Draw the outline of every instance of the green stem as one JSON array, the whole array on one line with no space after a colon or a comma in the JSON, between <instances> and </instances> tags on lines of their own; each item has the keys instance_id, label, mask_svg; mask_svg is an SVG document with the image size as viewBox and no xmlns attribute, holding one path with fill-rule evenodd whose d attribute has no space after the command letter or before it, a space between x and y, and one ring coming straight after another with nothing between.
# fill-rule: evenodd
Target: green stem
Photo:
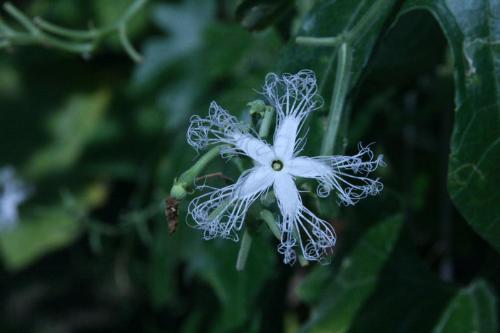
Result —
<instances>
[{"instance_id":1,"label":"green stem","mask_svg":"<svg viewBox=\"0 0 500 333\"><path fill-rule=\"evenodd\" d=\"M386 1L380 0L382 1L373 1L373 3L365 14L356 21L356 23L349 31L350 40L353 42L362 40L363 36L372 29L373 24L380 19L380 13L386 11L382 7L392 6Z\"/></svg>"},{"instance_id":2,"label":"green stem","mask_svg":"<svg viewBox=\"0 0 500 333\"><path fill-rule=\"evenodd\" d=\"M275 237L279 240L281 239L281 234L279 229L276 223L276 220L271 212L268 210L263 209L260 213L260 217L267 225Z\"/></svg>"},{"instance_id":3,"label":"green stem","mask_svg":"<svg viewBox=\"0 0 500 333\"><path fill-rule=\"evenodd\" d=\"M179 178L175 180L170 192L170 195L174 198L178 200L182 200L187 194L187 189L192 185L196 178L203 170L207 165L210 162L218 155L223 146L224 145L220 145L213 148L206 153L199 159L196 162L196 163L187 170L181 174Z\"/></svg>"},{"instance_id":4,"label":"green stem","mask_svg":"<svg viewBox=\"0 0 500 333\"><path fill-rule=\"evenodd\" d=\"M38 44L42 45L55 48L66 51L80 54L84 54L92 52L94 48L94 44L90 43L77 43L65 42L47 35L42 35L38 40Z\"/></svg>"},{"instance_id":5,"label":"green stem","mask_svg":"<svg viewBox=\"0 0 500 333\"><path fill-rule=\"evenodd\" d=\"M333 47L338 45L342 40L341 36L337 37L315 37L297 36L295 42L300 45L313 46L320 46Z\"/></svg>"},{"instance_id":6,"label":"green stem","mask_svg":"<svg viewBox=\"0 0 500 333\"><path fill-rule=\"evenodd\" d=\"M99 37L101 33L99 30L91 30L87 31L70 29L56 25L47 21L39 17L35 17L34 21L40 28L50 33L63 37L75 39L84 39L82 40L93 39Z\"/></svg>"},{"instance_id":7,"label":"green stem","mask_svg":"<svg viewBox=\"0 0 500 333\"><path fill-rule=\"evenodd\" d=\"M337 65L336 76L332 94L329 113L325 135L322 142L321 149L321 155L325 156L333 154L338 134L338 130L344 107L350 83L352 60L352 50L349 44L345 42L338 48Z\"/></svg>"},{"instance_id":8,"label":"green stem","mask_svg":"<svg viewBox=\"0 0 500 333\"><path fill-rule=\"evenodd\" d=\"M122 24L127 22L129 20L146 4L148 0L136 0L132 5L128 8L120 19L119 18L118 24Z\"/></svg>"},{"instance_id":9,"label":"green stem","mask_svg":"<svg viewBox=\"0 0 500 333\"><path fill-rule=\"evenodd\" d=\"M148 0L135 0L118 20L109 26L99 29L91 29L88 31L64 28L46 21L41 18L35 18L33 21L13 5L7 2L3 6L6 12L22 26L26 31L16 31L7 26L4 22L0 21L0 38L3 39L1 47L13 45L40 45L54 48L74 53L87 54L94 51L99 40L104 36L111 33L117 33L124 49L131 59L137 62L142 61L142 57L133 47L127 35L126 23L146 4ZM88 41L85 43L80 43L83 41Z\"/></svg>"},{"instance_id":10,"label":"green stem","mask_svg":"<svg viewBox=\"0 0 500 333\"><path fill-rule=\"evenodd\" d=\"M35 35L39 33L40 32L38 28L32 23L30 19L19 10L13 5L11 3L7 2L3 6L6 12L8 13L22 25L26 30Z\"/></svg>"},{"instance_id":11,"label":"green stem","mask_svg":"<svg viewBox=\"0 0 500 333\"><path fill-rule=\"evenodd\" d=\"M252 243L252 237L248 231L249 230L245 230L241 243L240 248L237 259L236 266L236 270L241 271L243 271L246 265L249 253Z\"/></svg>"},{"instance_id":12,"label":"green stem","mask_svg":"<svg viewBox=\"0 0 500 333\"><path fill-rule=\"evenodd\" d=\"M130 57L133 60L138 63L142 62L143 59L141 55L135 49L131 43L128 37L126 30L126 26L125 24L121 24L118 29L119 35L120 40L124 49Z\"/></svg>"},{"instance_id":13,"label":"green stem","mask_svg":"<svg viewBox=\"0 0 500 333\"><path fill-rule=\"evenodd\" d=\"M41 45L46 47L50 47L74 53L87 53L92 51L93 47L92 43L76 43L64 42L52 37L41 34L37 36L27 33L23 33L15 32L10 34L8 40L9 44L26 45Z\"/></svg>"}]
</instances>

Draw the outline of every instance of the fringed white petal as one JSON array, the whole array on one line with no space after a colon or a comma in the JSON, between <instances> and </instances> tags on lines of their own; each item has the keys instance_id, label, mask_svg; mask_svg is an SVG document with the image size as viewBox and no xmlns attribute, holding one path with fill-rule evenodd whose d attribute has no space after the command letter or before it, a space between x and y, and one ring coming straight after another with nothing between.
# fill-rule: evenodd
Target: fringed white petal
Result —
<instances>
[{"instance_id":1,"label":"fringed white petal","mask_svg":"<svg viewBox=\"0 0 500 333\"><path fill-rule=\"evenodd\" d=\"M300 121L294 117L285 117L281 122L276 131L274 138L274 143L273 147L277 158L282 159L285 163L293 157L295 151L296 151L295 147L298 142L296 140L300 124Z\"/></svg>"},{"instance_id":2,"label":"fringed white petal","mask_svg":"<svg viewBox=\"0 0 500 333\"><path fill-rule=\"evenodd\" d=\"M277 199L280 210L283 216L293 216L296 214L297 210L301 203L301 199L293 178L291 175L285 172L277 172L275 176L274 183L274 189L275 195Z\"/></svg>"},{"instance_id":3,"label":"fringed white petal","mask_svg":"<svg viewBox=\"0 0 500 333\"><path fill-rule=\"evenodd\" d=\"M247 212L252 203L264 192L266 192L272 184L274 179L271 167L257 166L241 175L235 184L219 189L211 188L207 186L198 186L199 189L207 188L211 189L211 191L196 198L191 201L188 207L188 213L192 218L194 222L193 227L203 230L204 234L204 239L211 239L217 237L221 237L238 241L238 236L237 232L241 229Z\"/></svg>"},{"instance_id":4,"label":"fringed white petal","mask_svg":"<svg viewBox=\"0 0 500 333\"><path fill-rule=\"evenodd\" d=\"M320 157L311 158L303 157L296 158L289 162L287 169L292 175L300 177L317 179L320 183L317 192L318 196L325 197L329 195L332 190L336 190L341 203L347 205L354 205L360 200L370 195L376 195L382 191L383 185L378 178L372 179L367 176L379 166L385 166L382 155L375 158L373 153L369 147L362 147L360 144L358 154L351 156L342 156Z\"/></svg>"},{"instance_id":5,"label":"fringed white petal","mask_svg":"<svg viewBox=\"0 0 500 333\"><path fill-rule=\"evenodd\" d=\"M283 218L278 222L281 233L281 241L278 247L278 252L284 255L284 263L289 264L293 264L296 259L295 248L299 246L305 259L311 261L316 261L325 262L329 253L336 242L336 236L333 227L328 223L316 217L303 205L292 176L286 173L281 173L276 176L274 187L275 195Z\"/></svg>"},{"instance_id":6,"label":"fringed white petal","mask_svg":"<svg viewBox=\"0 0 500 333\"><path fill-rule=\"evenodd\" d=\"M322 102L321 98L317 93L317 87L315 73L309 70L302 70L295 74L284 74L280 76L272 72L266 76L264 87L264 94L267 98L270 104L275 108L278 115L278 123L286 116L291 116L301 120L311 112L322 106Z\"/></svg>"},{"instance_id":7,"label":"fringed white petal","mask_svg":"<svg viewBox=\"0 0 500 333\"><path fill-rule=\"evenodd\" d=\"M284 256L284 263L289 264L293 264L296 259L295 248L297 241L294 236L294 219L297 214L297 210L302 204L299 193L292 176L285 172L281 172L276 175L274 185L274 191L282 217L278 222L281 234L281 239L278 248L278 252Z\"/></svg>"},{"instance_id":8,"label":"fringed white petal","mask_svg":"<svg viewBox=\"0 0 500 333\"><path fill-rule=\"evenodd\" d=\"M249 134L243 135L236 135L232 138L234 138L233 148L229 148L226 152L237 154L245 155L251 158L256 162L269 167L276 156L272 148L268 144L257 138Z\"/></svg>"},{"instance_id":9,"label":"fringed white petal","mask_svg":"<svg viewBox=\"0 0 500 333\"><path fill-rule=\"evenodd\" d=\"M276 129L274 137L274 148L277 155L283 159L288 159L297 153L297 148L303 140L298 135L303 124L304 119L313 111L321 107L322 103L321 97L317 93L316 79L314 73L309 70L303 70L295 74L284 74L280 76L273 73L267 75L264 87L264 94L267 98L269 102L276 110L277 114Z\"/></svg>"},{"instance_id":10,"label":"fringed white petal","mask_svg":"<svg viewBox=\"0 0 500 333\"><path fill-rule=\"evenodd\" d=\"M295 219L294 224L298 235L300 248L301 248L304 258L309 261L318 261L321 263L328 263L331 252L336 243L336 234L331 224L317 217L305 207L301 206Z\"/></svg>"},{"instance_id":11,"label":"fringed white petal","mask_svg":"<svg viewBox=\"0 0 500 333\"><path fill-rule=\"evenodd\" d=\"M308 157L296 157L289 161L286 166L288 172L294 176L306 178L313 178L318 179L322 177L327 176L331 171L331 167L327 164L321 161Z\"/></svg>"},{"instance_id":12,"label":"fringed white petal","mask_svg":"<svg viewBox=\"0 0 500 333\"><path fill-rule=\"evenodd\" d=\"M203 149L212 144L225 144L229 145L220 153L224 156L229 157L236 154L247 155L259 163L268 165L273 159L275 155L271 147L261 140L254 137L251 133L249 127L240 123L236 117L232 116L215 102L211 102L208 117L204 118L197 116L190 117L190 125L187 134L187 140L190 145L197 150Z\"/></svg>"}]
</instances>

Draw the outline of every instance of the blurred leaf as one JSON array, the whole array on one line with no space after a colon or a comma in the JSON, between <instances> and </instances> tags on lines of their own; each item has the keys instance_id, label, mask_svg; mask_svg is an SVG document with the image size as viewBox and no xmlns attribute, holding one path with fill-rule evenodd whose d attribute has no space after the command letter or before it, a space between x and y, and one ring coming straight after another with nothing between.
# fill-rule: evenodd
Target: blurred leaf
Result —
<instances>
[{"instance_id":1,"label":"blurred leaf","mask_svg":"<svg viewBox=\"0 0 500 333\"><path fill-rule=\"evenodd\" d=\"M429 332L438 320L440 314L444 309L455 291L453 287L439 280L418 256L413 242L403 230L399 239L395 245L391 255L380 274L374 291L356 314L348 333L381 332Z\"/></svg>"},{"instance_id":2,"label":"blurred leaf","mask_svg":"<svg viewBox=\"0 0 500 333\"><path fill-rule=\"evenodd\" d=\"M464 1L424 0L408 1L402 12L424 9L429 10L440 24L448 40L454 57L455 76L455 101L456 107L449 165L448 186L452 200L472 227L477 232L500 252L500 192L498 188L500 176L496 169L500 163L500 75L500 18L494 14L500 12L500 1L494 0Z\"/></svg>"},{"instance_id":3,"label":"blurred leaf","mask_svg":"<svg viewBox=\"0 0 500 333\"><path fill-rule=\"evenodd\" d=\"M178 262L178 257L172 254L183 244L179 241L183 236L184 232L178 232L173 235L169 235L166 223L162 223L158 226L154 235L153 245L151 247L151 262L149 266L149 274L150 296L153 307L157 309L165 305L176 306L175 300L176 295L175 282L175 269Z\"/></svg>"},{"instance_id":4,"label":"blurred leaf","mask_svg":"<svg viewBox=\"0 0 500 333\"><path fill-rule=\"evenodd\" d=\"M20 90L20 77L19 73L6 62L0 62L0 96L7 96L11 97L19 95Z\"/></svg>"},{"instance_id":5,"label":"blurred leaf","mask_svg":"<svg viewBox=\"0 0 500 333\"><path fill-rule=\"evenodd\" d=\"M384 36L371 61L370 61L367 79L378 83L390 83L391 85L402 84L407 84L411 82L415 82L415 79L425 73L436 71L436 65L441 63L446 49L446 42L445 37L441 34L439 25L432 16L425 12L419 11L414 11L399 18L390 28ZM414 29L417 25L420 29ZM407 38L410 34L413 38ZM421 47L425 45L428 47Z\"/></svg>"},{"instance_id":6,"label":"blurred leaf","mask_svg":"<svg viewBox=\"0 0 500 333\"><path fill-rule=\"evenodd\" d=\"M192 113L194 104L196 103L196 99L200 93L200 88L198 83L190 80L178 80L175 84L163 90L157 101L158 108L164 111L164 117L165 127L171 130L177 128L186 123L189 116Z\"/></svg>"},{"instance_id":7,"label":"blurred leaf","mask_svg":"<svg viewBox=\"0 0 500 333\"><path fill-rule=\"evenodd\" d=\"M221 309L215 321L211 332L226 332L250 323L249 321L259 320L259 314L257 304L259 293L266 282L272 277L276 256L275 252L269 244L268 240L261 237L254 237L247 263L244 271L240 272L235 269L238 244L231 245L229 241L212 242L203 241L202 248L198 251L191 251L191 258L190 262L198 273L212 288L219 300Z\"/></svg>"},{"instance_id":8,"label":"blurred leaf","mask_svg":"<svg viewBox=\"0 0 500 333\"><path fill-rule=\"evenodd\" d=\"M299 285L297 292L301 300L305 302L310 304L317 303L320 301L323 294L322 291L326 289L331 281L332 269L328 266L317 266L308 274L306 279Z\"/></svg>"},{"instance_id":9,"label":"blurred leaf","mask_svg":"<svg viewBox=\"0 0 500 333\"><path fill-rule=\"evenodd\" d=\"M238 6L236 10L236 17L243 27L249 30L259 30L267 27L276 21L280 17L290 12L293 7L293 2L288 0L243 0Z\"/></svg>"},{"instance_id":10,"label":"blurred leaf","mask_svg":"<svg viewBox=\"0 0 500 333\"><path fill-rule=\"evenodd\" d=\"M196 52L203 44L203 33L206 27L211 20L214 14L213 1L207 1L199 2L192 0L188 0L179 5L169 4L164 4L156 6L153 10L153 19L157 26L164 31L165 36L149 39L145 45L143 53L144 57L144 62L137 67L135 73L135 79L137 83L141 84L154 78L166 68L175 62Z\"/></svg>"},{"instance_id":11,"label":"blurred leaf","mask_svg":"<svg viewBox=\"0 0 500 333\"><path fill-rule=\"evenodd\" d=\"M447 308L443 314L439 322L434 329L432 333L466 333L470 332L485 333L493 333L498 332L497 313L495 294L491 287L485 281L479 280L473 283L468 287L461 290L458 293L450 302Z\"/></svg>"},{"instance_id":12,"label":"blurred leaf","mask_svg":"<svg viewBox=\"0 0 500 333\"><path fill-rule=\"evenodd\" d=\"M107 90L102 90L93 94L72 96L61 110L55 114L50 124L50 128L52 136L52 142L47 146L34 155L28 166L28 172L31 176L40 177L50 173L64 170L74 165L82 153L87 143L100 135L99 130L106 110L110 100L110 94Z\"/></svg>"},{"instance_id":13,"label":"blurred leaf","mask_svg":"<svg viewBox=\"0 0 500 333\"><path fill-rule=\"evenodd\" d=\"M352 252L344 258L339 271L336 275L335 279L325 290L323 284L309 284L307 293L301 292L306 299L317 299L321 294L320 304L314 308L310 321L306 325L303 332L346 332L349 328L353 319L358 311L376 287L379 273L392 252L393 247L398 239L402 223L402 217L394 217L373 227L361 238Z\"/></svg>"},{"instance_id":14,"label":"blurred leaf","mask_svg":"<svg viewBox=\"0 0 500 333\"><path fill-rule=\"evenodd\" d=\"M71 243L80 233L80 225L72 215L62 208L56 207L51 208L46 208L37 212L33 217L22 220L15 229L5 232L0 233L0 248L6 267L11 270L17 270L23 268L47 253Z\"/></svg>"},{"instance_id":15,"label":"blurred leaf","mask_svg":"<svg viewBox=\"0 0 500 333\"><path fill-rule=\"evenodd\" d=\"M206 54L208 63L207 69L209 77L217 77L223 74L228 74L234 71L241 60L252 48L256 43L257 38L253 38L251 34L244 30L240 27L233 24L213 24L208 27L206 35L206 41L207 45L216 45L222 38L228 47L209 47Z\"/></svg>"}]
</instances>

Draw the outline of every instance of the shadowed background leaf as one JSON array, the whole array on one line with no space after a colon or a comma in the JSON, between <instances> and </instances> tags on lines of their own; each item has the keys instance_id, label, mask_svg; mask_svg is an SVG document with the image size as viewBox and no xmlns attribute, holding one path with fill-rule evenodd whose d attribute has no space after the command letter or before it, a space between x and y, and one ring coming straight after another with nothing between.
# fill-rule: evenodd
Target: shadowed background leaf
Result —
<instances>
[{"instance_id":1,"label":"shadowed background leaf","mask_svg":"<svg viewBox=\"0 0 500 333\"><path fill-rule=\"evenodd\" d=\"M417 0L388 1L312 0L279 1L256 0L150 0L127 27L132 43L144 56L143 64L133 64L113 37L103 39L98 51L90 58L32 45L0 49L0 167L11 165L34 192L20 207L20 220L13 231L0 233L0 325L2 332L218 332L446 332L475 331L488 333L498 331L498 292L500 284L499 223L498 156L498 50L498 1L439 1ZM330 265L285 266L276 250L278 242L259 218L261 202L254 204L246 221L255 233L244 272L234 270L239 244L222 240L204 241L200 233L186 225L186 207L194 192L174 207L179 217L175 234L169 235L164 203L175 178L192 165L199 155L186 144L185 132L191 115L205 116L213 99L244 121L259 122L248 114L247 103L260 97L265 74L272 71L294 72L306 68L316 71L325 105L309 119L305 154L318 155L325 133L337 68L339 45L321 46L297 43L296 37L334 37L350 33L353 55L346 105L340 117L336 153L354 153L358 142L371 145L377 154L383 152L387 167L376 171L385 187L382 195L362 201L354 207L339 207L335 196L316 198L314 182L304 182L301 187L304 204L335 227L338 236ZM128 0L33 0L12 2L30 17L38 16L64 26L82 29L110 24L133 2ZM206 184L220 188L241 174L235 164L217 158L203 173L222 172L226 178L210 177ZM243 158L237 163L251 165Z\"/></svg>"}]
</instances>

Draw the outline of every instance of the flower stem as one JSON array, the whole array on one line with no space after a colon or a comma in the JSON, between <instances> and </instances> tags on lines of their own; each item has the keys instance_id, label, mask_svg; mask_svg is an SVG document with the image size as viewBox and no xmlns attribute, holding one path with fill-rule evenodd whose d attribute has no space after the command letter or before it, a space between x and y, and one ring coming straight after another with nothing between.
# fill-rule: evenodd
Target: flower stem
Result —
<instances>
[{"instance_id":1,"label":"flower stem","mask_svg":"<svg viewBox=\"0 0 500 333\"><path fill-rule=\"evenodd\" d=\"M260 213L260 215L261 219L265 222L275 237L279 240L281 239L281 235L275 219L272 213L268 210L263 209Z\"/></svg>"},{"instance_id":2,"label":"flower stem","mask_svg":"<svg viewBox=\"0 0 500 333\"><path fill-rule=\"evenodd\" d=\"M34 21L37 26L49 33L63 37L67 38L76 39L82 39L84 40L97 38L101 35L101 31L93 29L88 30L78 30L70 29L56 25L47 21L40 17L35 17Z\"/></svg>"},{"instance_id":3,"label":"flower stem","mask_svg":"<svg viewBox=\"0 0 500 333\"><path fill-rule=\"evenodd\" d=\"M312 46L322 46L333 47L338 45L342 40L340 37L316 37L298 36L295 40L297 44L301 45Z\"/></svg>"},{"instance_id":4,"label":"flower stem","mask_svg":"<svg viewBox=\"0 0 500 333\"><path fill-rule=\"evenodd\" d=\"M142 63L143 59L142 55L134 48L128 37L128 35L126 31L126 24L120 24L118 31L120 40L124 49L132 60L133 60L137 63Z\"/></svg>"},{"instance_id":5,"label":"flower stem","mask_svg":"<svg viewBox=\"0 0 500 333\"><path fill-rule=\"evenodd\" d=\"M246 261L247 261L252 242L252 237L247 229L244 233L241 243L237 259L236 268L236 270L241 271L243 271L246 265Z\"/></svg>"},{"instance_id":6,"label":"flower stem","mask_svg":"<svg viewBox=\"0 0 500 333\"><path fill-rule=\"evenodd\" d=\"M5 11L11 15L14 19L28 31L35 35L40 33L39 29L33 24L29 18L14 6L10 3L8 2L3 5Z\"/></svg>"},{"instance_id":7,"label":"flower stem","mask_svg":"<svg viewBox=\"0 0 500 333\"><path fill-rule=\"evenodd\" d=\"M99 29L93 28L86 30L78 30L70 29L56 25L37 17L32 20L12 4L7 1L3 6L4 9L24 30L19 31L8 27L6 23L0 21L0 36L1 44L0 48L4 47L20 45L39 45L53 48L69 52L87 55L94 51L98 43L104 36L115 32L118 36L123 48L130 58L136 62L142 61L142 57L133 47L128 37L126 27L129 20L136 15L139 10L146 4L148 0L135 0L117 21L108 26Z\"/></svg>"},{"instance_id":8,"label":"flower stem","mask_svg":"<svg viewBox=\"0 0 500 333\"><path fill-rule=\"evenodd\" d=\"M187 170L180 175L179 178L175 179L173 185L171 189L170 194L174 199L180 200L184 199L188 192L188 188L192 185L195 180L207 165L210 162L218 155L223 145L219 145L211 149L206 153L202 157L196 161L196 163Z\"/></svg>"},{"instance_id":9,"label":"flower stem","mask_svg":"<svg viewBox=\"0 0 500 333\"><path fill-rule=\"evenodd\" d=\"M352 50L350 45L346 41L338 48L337 55L337 65L336 76L332 94L326 132L321 147L321 155L325 156L332 155L335 147L338 134L339 125L344 108L346 97L349 89L352 63Z\"/></svg>"}]
</instances>

